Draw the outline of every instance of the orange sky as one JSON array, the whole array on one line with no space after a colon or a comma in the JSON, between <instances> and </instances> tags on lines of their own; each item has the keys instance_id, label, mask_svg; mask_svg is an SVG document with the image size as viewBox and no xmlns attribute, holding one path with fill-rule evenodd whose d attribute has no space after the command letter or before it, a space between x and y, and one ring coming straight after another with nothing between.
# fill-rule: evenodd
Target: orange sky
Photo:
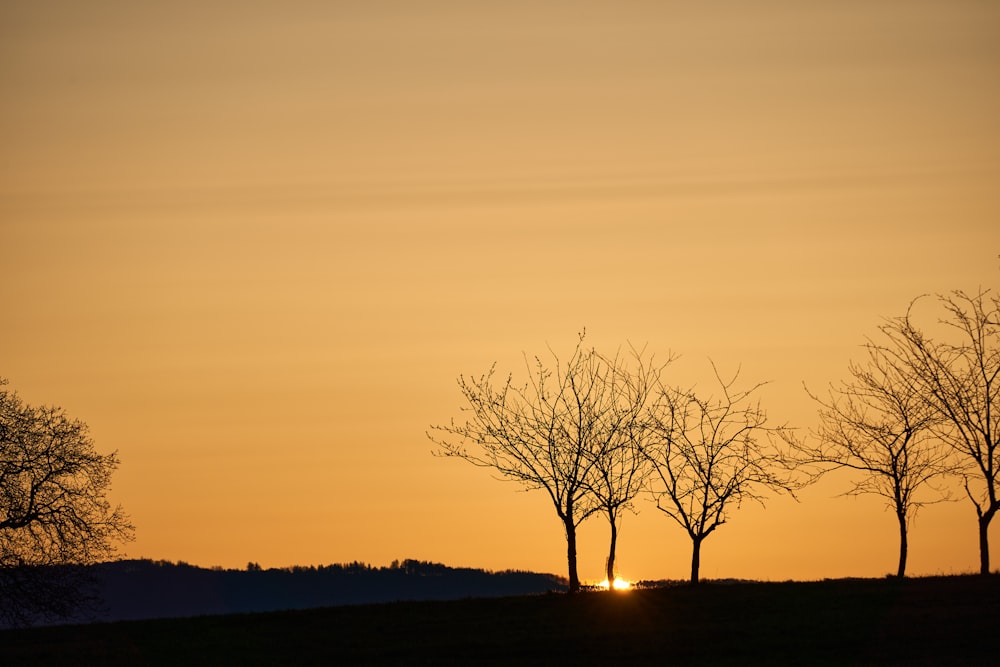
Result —
<instances>
[{"instance_id":1,"label":"orange sky","mask_svg":"<svg viewBox=\"0 0 1000 667\"><path fill-rule=\"evenodd\" d=\"M517 370L522 352L569 351L581 326L605 350L629 340L683 356L672 368L677 382L710 381L709 355L725 370L741 364L746 381L772 380L763 399L774 420L813 427L816 412L801 388L839 380L864 337L920 293L1000 286L1000 6L990 2L432 2L148 3L51 1L0 4L0 300L0 372L28 403L55 403L89 423L100 448L121 453L113 494L130 511L139 531L128 555L227 566L389 561L409 557L480 567L565 572L563 535L548 500L458 461L434 459L424 430L459 414L458 374L483 372L492 362ZM878 499L835 498L847 485L835 477L791 500L744 508L705 543L703 577L799 578L882 575L896 567L895 521ZM978 562L974 510L964 501L924 508L911 529L910 573L971 572ZM621 528L619 563L626 578L686 577L689 543L683 532L644 500ZM580 533L580 577L601 578L607 529L596 517Z\"/></svg>"}]
</instances>

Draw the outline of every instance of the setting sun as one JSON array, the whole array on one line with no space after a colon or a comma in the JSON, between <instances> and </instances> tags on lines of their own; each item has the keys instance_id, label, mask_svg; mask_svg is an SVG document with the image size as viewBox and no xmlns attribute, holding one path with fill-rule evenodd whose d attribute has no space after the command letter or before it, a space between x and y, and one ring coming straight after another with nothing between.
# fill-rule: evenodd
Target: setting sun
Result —
<instances>
[{"instance_id":1,"label":"setting sun","mask_svg":"<svg viewBox=\"0 0 1000 667\"><path fill-rule=\"evenodd\" d=\"M626 591L632 588L631 582L630 582L619 577L616 577L610 585L607 579L605 579L598 584L597 587L604 590L611 588L620 591Z\"/></svg>"}]
</instances>

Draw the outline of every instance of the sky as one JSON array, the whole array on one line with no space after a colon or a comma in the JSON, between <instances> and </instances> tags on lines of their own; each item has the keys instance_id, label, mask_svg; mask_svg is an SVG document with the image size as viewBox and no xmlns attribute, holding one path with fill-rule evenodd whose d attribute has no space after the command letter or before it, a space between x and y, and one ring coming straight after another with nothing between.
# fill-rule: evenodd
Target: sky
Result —
<instances>
[{"instance_id":1,"label":"sky","mask_svg":"<svg viewBox=\"0 0 1000 667\"><path fill-rule=\"evenodd\" d=\"M669 372L678 384L711 385L710 361L750 382L769 381L760 397L772 420L806 430L816 427L816 407L803 390L839 381L884 318L901 314L918 294L1000 287L1000 6L992 2L732 2L348 2L169 2L0 2L0 373L27 403L59 405L88 424L98 447L121 457L112 492L138 527L127 555L223 567L300 565L416 558L461 566L565 573L565 538L549 500L457 460L434 458L426 430L461 414L457 376L523 368L523 354L570 353L580 330L601 351L638 343L660 357L679 355ZM781 580L883 575L896 569L896 521L878 498L843 498L851 479L835 475L799 494L741 508L702 547L702 576ZM978 567L975 512L959 491L958 501L923 507L911 529L909 574L972 572ZM644 498L622 523L617 562L626 579L684 578L691 548L685 533ZM580 577L602 578L608 527L595 517L579 533Z\"/></svg>"}]
</instances>

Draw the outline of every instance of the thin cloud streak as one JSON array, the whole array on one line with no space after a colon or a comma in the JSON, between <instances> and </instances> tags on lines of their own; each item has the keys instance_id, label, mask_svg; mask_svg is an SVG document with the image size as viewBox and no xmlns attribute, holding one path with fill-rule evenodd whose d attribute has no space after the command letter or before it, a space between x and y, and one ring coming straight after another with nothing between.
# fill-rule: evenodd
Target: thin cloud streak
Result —
<instances>
[{"instance_id":1,"label":"thin cloud streak","mask_svg":"<svg viewBox=\"0 0 1000 667\"><path fill-rule=\"evenodd\" d=\"M969 163L926 168L894 169L857 169L793 174L753 175L718 178L667 179L640 173L618 177L502 179L460 182L449 178L404 182L378 181L346 183L253 183L207 186L184 186L168 188L130 188L75 191L70 189L0 195L0 212L15 213L22 210L54 212L63 209L127 209L137 207L162 209L220 205L320 205L331 210L366 208L396 209L477 205L515 205L551 202L564 203L649 198L723 198L762 194L777 196L850 190L908 187L949 187L989 182L1000 174L1000 163Z\"/></svg>"}]
</instances>

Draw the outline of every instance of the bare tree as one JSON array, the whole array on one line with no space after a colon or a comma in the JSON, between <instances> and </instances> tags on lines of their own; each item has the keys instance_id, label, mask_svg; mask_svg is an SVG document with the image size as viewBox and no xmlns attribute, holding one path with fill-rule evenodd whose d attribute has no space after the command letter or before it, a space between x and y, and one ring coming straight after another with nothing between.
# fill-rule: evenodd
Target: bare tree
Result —
<instances>
[{"instance_id":1,"label":"bare tree","mask_svg":"<svg viewBox=\"0 0 1000 667\"><path fill-rule=\"evenodd\" d=\"M922 394L941 419L937 434L959 455L965 490L977 513L981 574L990 572L988 529L991 521L1000 508L1000 376L1000 298L986 290L970 296L960 290L936 298L946 315L939 322L943 327L943 337L929 337L914 320L914 309L920 298L913 301L904 316L889 320L880 328L888 340L880 347L888 360L903 371L915 390Z\"/></svg>"},{"instance_id":2,"label":"bare tree","mask_svg":"<svg viewBox=\"0 0 1000 667\"><path fill-rule=\"evenodd\" d=\"M0 379L0 590L0 616L13 623L25 623L36 617L55 617L68 615L76 604L85 598L79 587L79 568L73 567L107 559L116 553L116 542L131 539L133 528L120 507L112 507L106 496L118 460L115 453L104 455L97 453L85 423L67 417L59 407L25 405L16 394L5 389L6 381Z\"/></svg>"},{"instance_id":3,"label":"bare tree","mask_svg":"<svg viewBox=\"0 0 1000 667\"><path fill-rule=\"evenodd\" d=\"M820 425L812 443L794 443L797 450L794 457L799 464L819 466L812 480L834 469L847 469L862 473L844 495L874 494L885 498L896 516L899 532L899 552L897 576L904 578L908 551L908 524L917 509L927 502L935 502L947 496L943 490L934 486L934 481L950 472L950 452L933 433L936 414L906 375L886 357L884 350L869 342L867 364L850 363L849 370L852 379L830 388L826 400L809 393L819 404ZM932 492L932 500L920 500L917 495L925 487Z\"/></svg>"},{"instance_id":4,"label":"bare tree","mask_svg":"<svg viewBox=\"0 0 1000 667\"><path fill-rule=\"evenodd\" d=\"M637 410L627 402L644 398L639 389L624 378L621 358L607 358L585 346L582 333L574 352L564 364L553 352L551 368L537 356L532 364L525 359L531 381L517 386L510 375L503 381L495 380L495 367L479 378L460 377L458 382L465 401L466 421L431 427L430 439L442 447L435 454L464 459L474 465L495 470L502 479L517 481L529 489L545 490L566 533L569 592L578 591L576 529L587 517L602 508L595 493L594 475L599 464L613 470L611 452L620 452L618 445L627 441L630 416ZM620 489L615 488L614 512L627 503Z\"/></svg>"},{"instance_id":5,"label":"bare tree","mask_svg":"<svg viewBox=\"0 0 1000 667\"><path fill-rule=\"evenodd\" d=\"M609 552L605 565L609 590L613 590L619 522L622 510L634 510L633 503L645 486L651 468L641 450L651 434L645 419L655 387L660 383L661 373L671 358L658 366L643 361L643 353L632 348L632 358L636 361L635 368L630 370L619 355L606 361L606 372L593 404L593 414L599 441L588 486L594 501L608 520L610 533Z\"/></svg>"},{"instance_id":6,"label":"bare tree","mask_svg":"<svg viewBox=\"0 0 1000 667\"><path fill-rule=\"evenodd\" d=\"M691 582L698 583L702 542L717 528L728 521L730 512L745 500L763 503L768 492L776 490L792 491L790 482L782 477L784 457L772 436L783 431L781 427L768 427L766 414L754 396L763 383L746 390L734 390L739 371L728 381L723 380L713 362L712 368L721 390L719 397L699 398L693 390L663 387L650 424L657 436L655 443L644 446L644 453L652 464L657 485L652 490L658 508L684 528L692 541Z\"/></svg>"}]
</instances>

